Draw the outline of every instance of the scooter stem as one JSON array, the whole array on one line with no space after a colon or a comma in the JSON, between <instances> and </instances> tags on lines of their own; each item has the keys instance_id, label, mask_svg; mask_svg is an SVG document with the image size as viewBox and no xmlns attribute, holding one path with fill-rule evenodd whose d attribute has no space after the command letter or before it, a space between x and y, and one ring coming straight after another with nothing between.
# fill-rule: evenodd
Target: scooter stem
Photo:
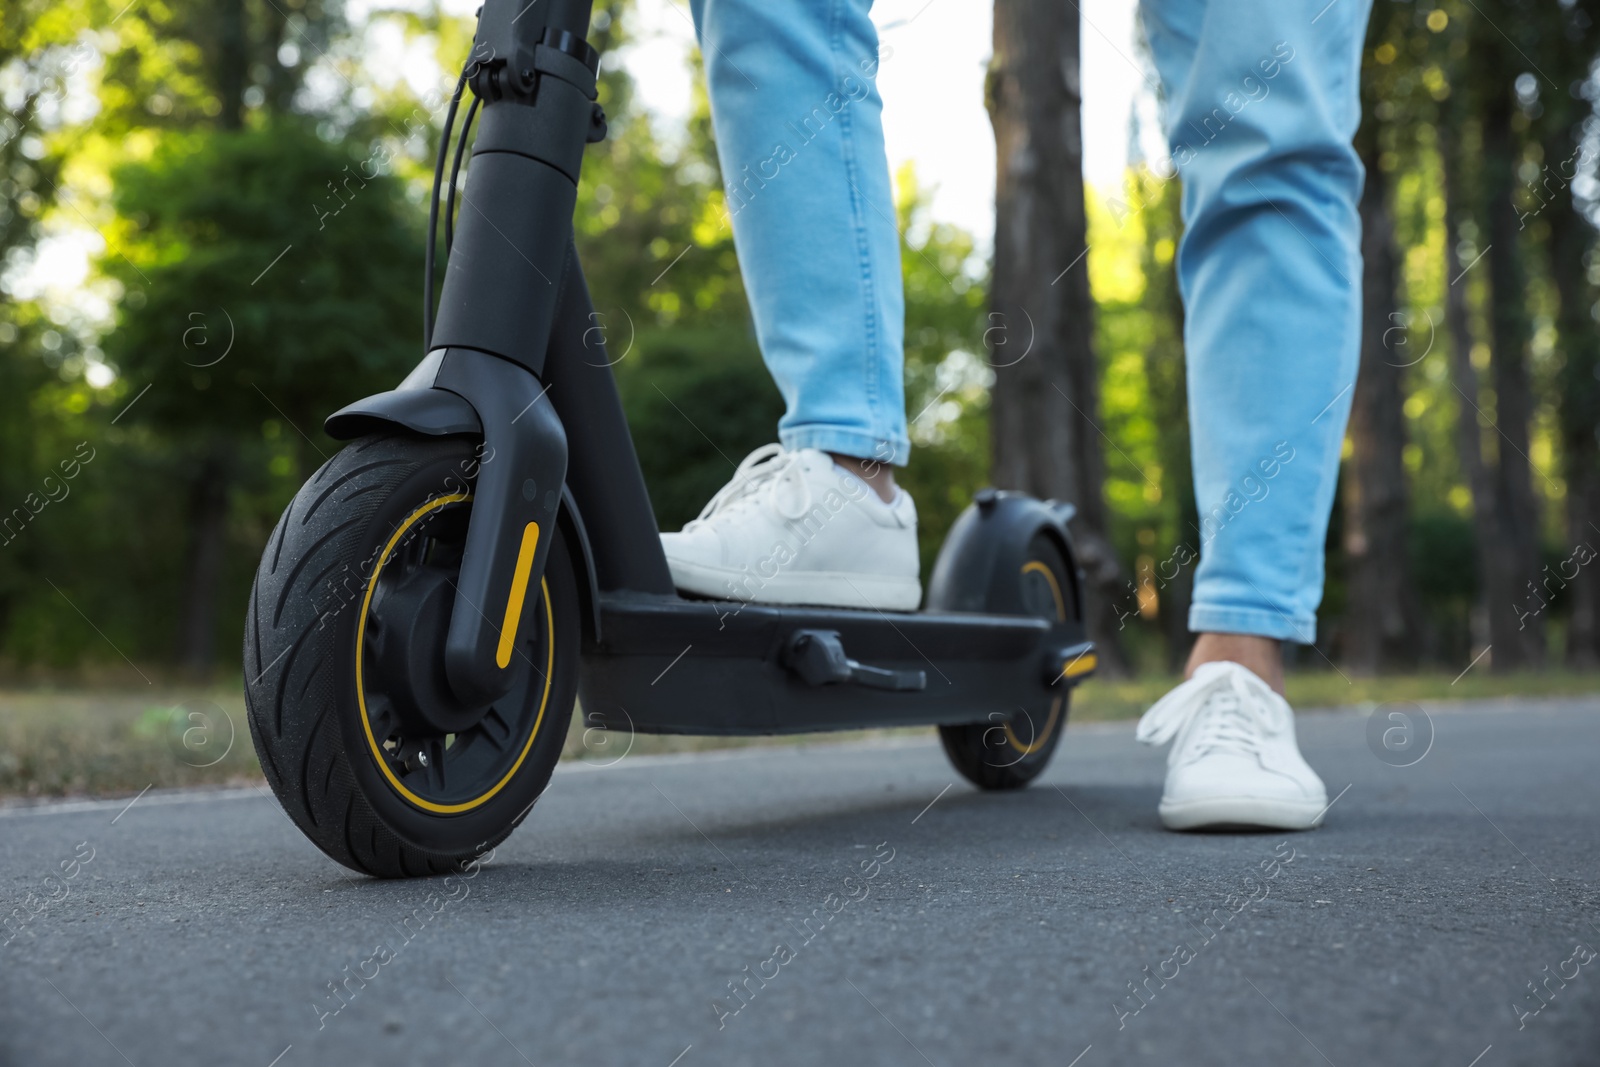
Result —
<instances>
[{"instance_id":1,"label":"scooter stem","mask_svg":"<svg viewBox=\"0 0 1600 1067\"><path fill-rule=\"evenodd\" d=\"M465 78L480 102L481 115L428 357L408 382L455 391L471 403L482 424L484 448L478 469L463 562L445 645L445 670L451 689L468 704L484 705L508 691L524 657L517 654L520 617L539 600L540 583L555 528L567 464L566 434L540 381L563 284L583 147L604 135L604 118L596 103L598 56L586 41L591 0L485 0Z\"/></svg>"}]
</instances>

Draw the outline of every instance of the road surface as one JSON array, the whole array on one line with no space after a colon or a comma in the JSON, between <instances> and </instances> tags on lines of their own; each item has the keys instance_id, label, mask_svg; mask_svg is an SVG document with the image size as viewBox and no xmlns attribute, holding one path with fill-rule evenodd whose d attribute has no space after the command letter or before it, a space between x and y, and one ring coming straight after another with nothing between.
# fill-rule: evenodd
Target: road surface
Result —
<instances>
[{"instance_id":1,"label":"road surface","mask_svg":"<svg viewBox=\"0 0 1600 1067\"><path fill-rule=\"evenodd\" d=\"M448 881L379 882L347 874L303 840L269 796L252 788L52 805L0 814L0 900L10 912L0 948L0 1063L93 1065L624 1064L687 1067L715 1064L1032 1064L1509 1065L1600 1064L1600 810L1596 803L1600 699L1401 708L1405 720L1352 712L1301 715L1302 747L1337 796L1322 830L1304 834L1169 835L1155 820L1164 757L1134 744L1131 724L1073 726L1044 780L1020 794L981 795L956 778L934 742L802 746L623 760L606 768L564 766L527 823L477 872Z\"/></svg>"}]
</instances>

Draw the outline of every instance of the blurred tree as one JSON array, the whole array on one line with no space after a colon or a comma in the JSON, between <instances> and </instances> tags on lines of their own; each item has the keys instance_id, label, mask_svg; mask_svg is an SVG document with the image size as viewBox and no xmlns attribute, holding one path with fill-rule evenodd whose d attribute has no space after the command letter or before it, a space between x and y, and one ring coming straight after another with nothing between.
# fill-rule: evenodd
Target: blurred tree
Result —
<instances>
[{"instance_id":1,"label":"blurred tree","mask_svg":"<svg viewBox=\"0 0 1600 1067\"><path fill-rule=\"evenodd\" d=\"M1533 21L1514 0L1488 4L1450 3L1422 13L1431 38L1421 45L1421 59L1439 71L1431 95L1437 103L1430 118L1442 196L1443 298L1449 372L1456 415L1457 457L1470 499L1479 578L1474 643L1492 649L1491 667L1500 672L1537 664L1544 654L1544 616L1523 611L1529 581L1538 575L1543 514L1531 480L1536 383L1528 371L1533 335L1527 237L1521 232L1516 196L1527 147L1527 119L1518 102L1518 78L1525 75ZM1501 31L1508 26L1520 39L1512 40Z\"/></svg>"},{"instance_id":2,"label":"blurred tree","mask_svg":"<svg viewBox=\"0 0 1600 1067\"><path fill-rule=\"evenodd\" d=\"M1594 112L1592 72L1600 47L1599 5L1589 0L1540 8L1541 63L1553 83L1535 82L1541 106L1534 122L1542 159L1536 180L1530 184L1523 217L1539 217L1549 272L1558 295L1557 327L1562 364L1558 381L1560 450L1565 481L1565 545L1556 564L1540 574L1540 587L1546 596L1560 596L1568 610L1566 657L1570 667L1592 669L1600 665L1600 506L1600 334L1595 270L1596 234L1593 196L1585 203L1576 190L1596 177L1594 138L1599 133Z\"/></svg>"},{"instance_id":3,"label":"blurred tree","mask_svg":"<svg viewBox=\"0 0 1600 1067\"><path fill-rule=\"evenodd\" d=\"M16 266L19 254L33 245L40 235L40 219L54 195L61 162L47 153L43 138L48 129L63 122L69 80L86 65L94 50L77 38L77 27L67 9L45 2L8 3L0 12L0 99L6 112L0 118L0 250L0 267ZM0 292L0 299L10 299L7 293Z\"/></svg>"},{"instance_id":4,"label":"blurred tree","mask_svg":"<svg viewBox=\"0 0 1600 1067\"><path fill-rule=\"evenodd\" d=\"M1406 442L1402 361L1390 339L1405 332L1394 226L1390 171L1397 159L1384 145L1393 133L1389 119L1406 104L1393 58L1407 45L1415 30L1415 4L1379 0L1369 22L1365 53L1376 57L1362 82L1363 120L1355 141L1367 173L1362 199L1363 307L1359 367L1348 431L1351 448L1344 470L1342 529L1346 587L1341 630L1344 657L1354 671L1366 674L1413 665L1421 648L1421 618L1409 566L1409 490L1403 459Z\"/></svg>"},{"instance_id":5,"label":"blurred tree","mask_svg":"<svg viewBox=\"0 0 1600 1067\"><path fill-rule=\"evenodd\" d=\"M86 28L94 19L107 17L98 4L52 0L18 0L0 6L0 245L0 645L10 635L22 601L37 584L49 542L30 527L49 501L43 478L60 476L56 464L73 453L65 435L82 427L68 427L61 408L61 368L70 361L82 362L77 333L51 318L35 299L19 299L12 289L46 232L43 224L57 201L63 160L48 147L50 133L71 119L73 82L87 72L96 57Z\"/></svg>"},{"instance_id":6,"label":"blurred tree","mask_svg":"<svg viewBox=\"0 0 1600 1067\"><path fill-rule=\"evenodd\" d=\"M1469 152L1462 144L1463 134L1459 102L1449 108L1453 121L1447 120L1438 131L1445 205L1443 234L1447 273L1454 282L1446 287L1445 311L1451 379L1458 398L1456 405L1457 450L1471 496L1480 600L1476 606L1487 627L1474 637L1490 645L1507 634L1508 616L1490 611L1490 603L1510 604L1517 593L1516 574L1503 557L1505 538L1480 421L1482 396L1473 354L1478 341L1469 306L1469 285L1464 283L1469 267L1466 252L1476 259L1476 249L1466 240L1462 226L1471 224Z\"/></svg>"},{"instance_id":7,"label":"blurred tree","mask_svg":"<svg viewBox=\"0 0 1600 1067\"><path fill-rule=\"evenodd\" d=\"M631 330L645 332L678 326L750 333L737 344L746 352L753 340L730 229L725 216L714 147L709 138L709 106L697 66L690 127L679 143L665 143L658 137L625 69L611 59L602 65L600 100L608 115L610 134L586 153L575 218L578 249L598 310L604 315L612 359L624 359ZM623 29L626 4L617 3L596 13L597 44L614 50L629 43Z\"/></svg>"},{"instance_id":8,"label":"blurred tree","mask_svg":"<svg viewBox=\"0 0 1600 1067\"><path fill-rule=\"evenodd\" d=\"M774 428L783 411L783 401L766 372L752 338L740 330L701 331L678 329L640 336L637 355L618 365L618 384L659 525L665 530L676 530L697 516L701 509L729 479L741 458L774 438Z\"/></svg>"},{"instance_id":9,"label":"blurred tree","mask_svg":"<svg viewBox=\"0 0 1600 1067\"><path fill-rule=\"evenodd\" d=\"M1087 254L1078 64L1080 12L1041 0L995 0L993 53L985 93L997 146L995 250L991 292L990 357L996 371L992 425L995 484L1073 503L1079 508L1073 527L1080 559L1090 578L1086 596L1090 633L1100 647L1102 670L1110 676L1125 673L1113 603L1119 591L1120 567L1109 540L1107 506L1102 494L1105 466L1101 440L1098 365L1093 344L1095 310L1082 257Z\"/></svg>"},{"instance_id":10,"label":"blurred tree","mask_svg":"<svg viewBox=\"0 0 1600 1067\"><path fill-rule=\"evenodd\" d=\"M112 137L140 128L188 129L198 127L243 128L252 113L275 114L329 109L339 103L336 96L316 102L298 101L308 71L320 59L328 76L345 78L331 54L335 42L346 29L342 0L165 0L159 3L137 3L116 14L100 44L104 60L94 132Z\"/></svg>"},{"instance_id":11,"label":"blurred tree","mask_svg":"<svg viewBox=\"0 0 1600 1067\"><path fill-rule=\"evenodd\" d=\"M933 220L929 206L931 192L920 185L914 168L908 163L896 174L895 205L901 237L901 262L905 291L905 370L909 431L913 446L909 465L897 473L897 479L915 499L918 509L918 537L924 579L930 573L943 539L958 515L971 503L974 492L990 481L989 393L995 374L984 357L985 308L987 300L985 265L975 257L973 237L956 227Z\"/></svg>"},{"instance_id":12,"label":"blurred tree","mask_svg":"<svg viewBox=\"0 0 1600 1067\"><path fill-rule=\"evenodd\" d=\"M1176 250L1182 232L1180 184L1145 172L1139 203L1147 204L1142 215L1147 233L1142 263L1146 284L1143 306L1150 319L1152 335L1144 356L1151 418L1159 441L1163 497L1172 502L1175 513L1171 531L1161 541L1151 579L1156 584L1167 669L1176 674L1186 661L1189 647L1188 613L1192 602L1194 570L1202 546L1197 505L1194 493L1184 347L1184 313L1177 280Z\"/></svg>"},{"instance_id":13,"label":"blurred tree","mask_svg":"<svg viewBox=\"0 0 1600 1067\"><path fill-rule=\"evenodd\" d=\"M188 570L178 658L185 667L203 673L215 656L216 614L230 501L242 468L260 460L244 456L263 421L280 419L295 432L302 478L335 447L319 430L331 397L351 398L392 385L418 358L413 321L421 259L417 211L406 201L401 183L340 145L328 144L301 123L285 120L253 130L164 136L148 162L123 164L114 172L115 206L124 221L102 269L143 296L122 305L115 328L105 339L106 356L141 395L128 420L153 427L166 440L185 443L191 466L187 492Z\"/></svg>"},{"instance_id":14,"label":"blurred tree","mask_svg":"<svg viewBox=\"0 0 1600 1067\"><path fill-rule=\"evenodd\" d=\"M1501 537L1493 565L1505 572L1490 591L1488 608L1495 649L1491 661L1497 671L1536 666L1544 657L1545 615L1522 608L1540 571L1540 501L1534 489L1530 434L1534 405L1528 367L1532 325L1527 299L1529 280L1526 246L1518 216L1519 171L1526 156L1516 83L1527 70L1530 23L1514 0L1505 0L1467 23L1473 76L1462 78L1460 91L1473 93L1480 122L1481 216L1490 254L1485 256L1496 456L1492 472L1492 484ZM1499 586L1516 590L1510 600L1495 596ZM1505 26L1523 38L1523 44L1505 36Z\"/></svg>"}]
</instances>

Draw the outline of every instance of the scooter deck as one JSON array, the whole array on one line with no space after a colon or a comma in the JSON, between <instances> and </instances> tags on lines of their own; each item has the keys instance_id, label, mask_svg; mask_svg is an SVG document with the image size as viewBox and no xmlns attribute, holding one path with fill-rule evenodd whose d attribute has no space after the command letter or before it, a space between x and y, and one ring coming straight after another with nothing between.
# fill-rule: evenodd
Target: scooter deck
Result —
<instances>
[{"instance_id":1,"label":"scooter deck","mask_svg":"<svg viewBox=\"0 0 1600 1067\"><path fill-rule=\"evenodd\" d=\"M579 696L586 724L645 733L736 735L783 734L893 726L976 723L1013 715L1071 684L1060 672L1084 640L1074 630L1037 617L940 612L905 612L781 606L628 593L600 596L599 637L584 648ZM895 690L848 682L813 684L801 677L785 657L798 631L836 632L846 654L858 663L889 672L923 675L922 688Z\"/></svg>"}]
</instances>

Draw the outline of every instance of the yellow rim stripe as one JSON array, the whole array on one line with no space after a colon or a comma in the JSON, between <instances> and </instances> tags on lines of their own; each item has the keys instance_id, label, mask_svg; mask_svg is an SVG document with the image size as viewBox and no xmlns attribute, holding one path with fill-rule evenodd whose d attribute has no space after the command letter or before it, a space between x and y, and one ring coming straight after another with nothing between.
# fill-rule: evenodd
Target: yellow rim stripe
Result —
<instances>
[{"instance_id":1,"label":"yellow rim stripe","mask_svg":"<svg viewBox=\"0 0 1600 1067\"><path fill-rule=\"evenodd\" d=\"M528 522L525 527L516 564L497 649L496 660L498 666L503 669L509 665L516 635L522 613L526 592L541 528L537 522Z\"/></svg>"},{"instance_id":2,"label":"yellow rim stripe","mask_svg":"<svg viewBox=\"0 0 1600 1067\"><path fill-rule=\"evenodd\" d=\"M1097 656L1093 653L1085 653L1065 664L1062 673L1065 678L1073 678L1095 671L1097 664Z\"/></svg>"},{"instance_id":3,"label":"yellow rim stripe","mask_svg":"<svg viewBox=\"0 0 1600 1067\"><path fill-rule=\"evenodd\" d=\"M1040 749L1049 739L1058 723L1063 699L1057 696L1053 701L1044 729L1031 743L1025 744L1017 737L1010 722L1005 725L1005 734L1012 747L1027 756ZM1037 559L1024 564L1021 569L1022 573L1036 572L1042 575L1048 583L1056 606L1057 621L1065 621L1066 615L1064 596L1055 575L1048 565Z\"/></svg>"},{"instance_id":4,"label":"yellow rim stripe","mask_svg":"<svg viewBox=\"0 0 1600 1067\"><path fill-rule=\"evenodd\" d=\"M381 571L404 534L422 517L442 506L471 499L471 493L459 493L434 498L404 520L384 548L369 580L362 606L356 637L356 693L363 729L376 764L394 789L414 805L424 810L444 814L453 814L471 810L485 803L503 788L518 771L538 735L553 684L554 634L553 610L547 583L541 580L546 616L548 655L544 673L545 685L535 723L526 743L513 766L492 788L473 800L451 805L440 804L421 798L404 786L393 772L373 732L365 703L363 682L364 634L372 598Z\"/></svg>"},{"instance_id":5,"label":"yellow rim stripe","mask_svg":"<svg viewBox=\"0 0 1600 1067\"><path fill-rule=\"evenodd\" d=\"M1006 722L1004 729L1008 742L1024 756L1039 750L1049 739L1058 722L1063 700L1058 695L1054 700L1044 729L1031 744L1024 744L1014 733L1012 723Z\"/></svg>"},{"instance_id":6,"label":"yellow rim stripe","mask_svg":"<svg viewBox=\"0 0 1600 1067\"><path fill-rule=\"evenodd\" d=\"M1036 572L1042 575L1048 583L1055 603L1058 623L1066 620L1065 604L1063 594L1055 575L1047 565L1041 561L1035 560L1027 563L1021 569L1022 573Z\"/></svg>"}]
</instances>

